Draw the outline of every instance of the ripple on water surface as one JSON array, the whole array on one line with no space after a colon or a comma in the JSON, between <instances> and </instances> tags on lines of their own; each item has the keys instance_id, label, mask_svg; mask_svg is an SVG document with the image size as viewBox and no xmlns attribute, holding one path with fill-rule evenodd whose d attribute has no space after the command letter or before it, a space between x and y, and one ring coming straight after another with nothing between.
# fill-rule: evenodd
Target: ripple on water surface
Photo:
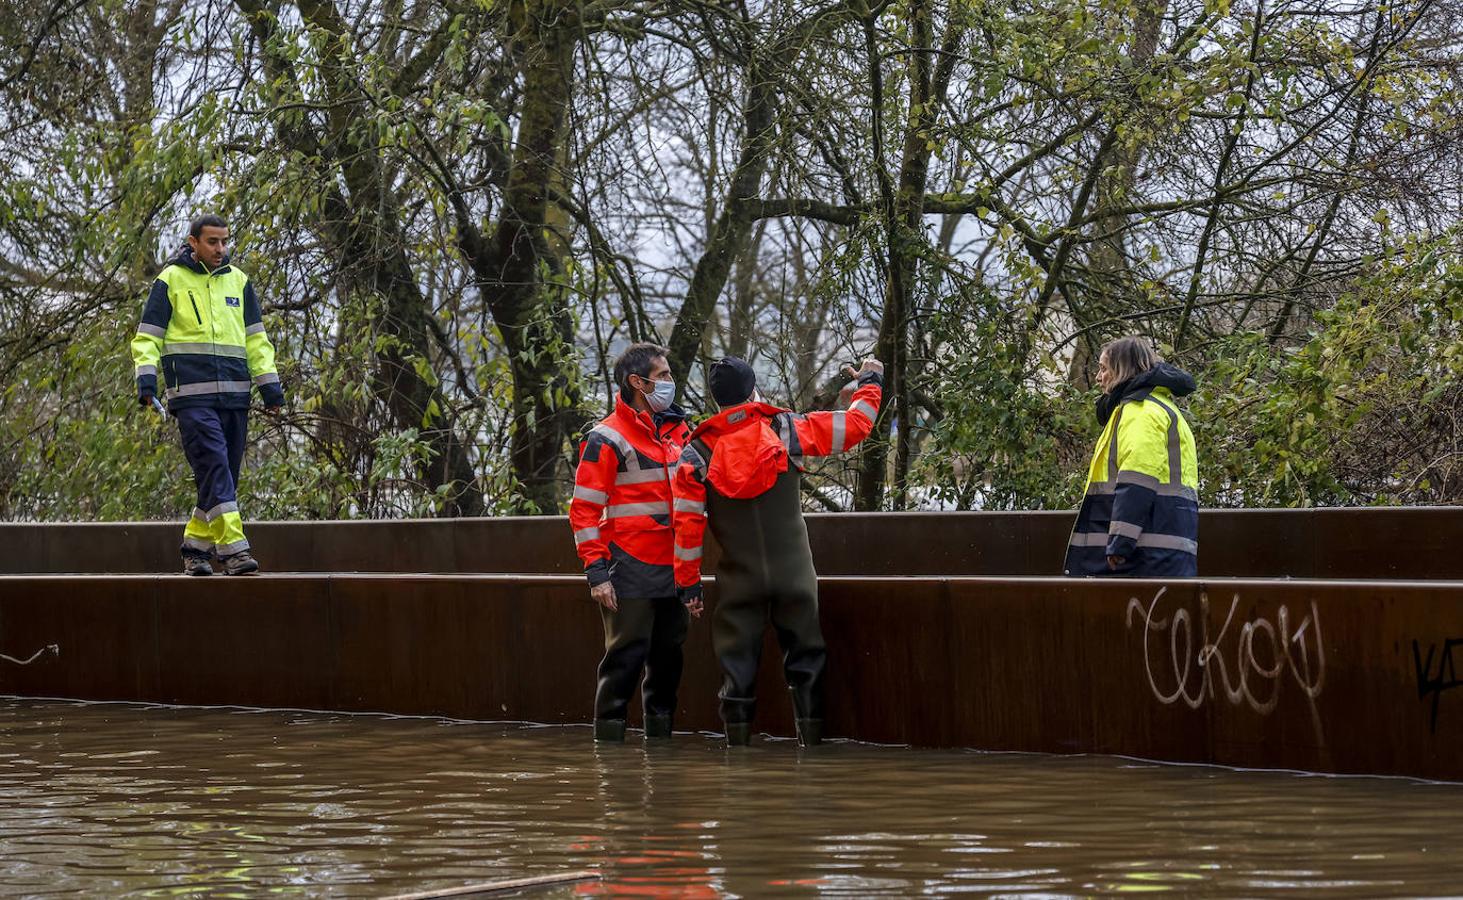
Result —
<instances>
[{"instance_id":1,"label":"ripple on water surface","mask_svg":"<svg viewBox=\"0 0 1463 900\"><path fill-rule=\"evenodd\" d=\"M685 734L646 750L635 735L623 746L595 747L587 730L360 716L0 700L0 893L10 895L200 894L254 896L263 893L375 897L512 878L598 868L603 881L541 889L533 896L851 896L972 893L1051 896L1138 892L1355 896L1453 894L1463 891L1463 853L1454 837L1463 825L1463 785L1153 765L1117 759L911 750L836 743L806 753L781 740L728 754L714 738Z\"/></svg>"}]
</instances>

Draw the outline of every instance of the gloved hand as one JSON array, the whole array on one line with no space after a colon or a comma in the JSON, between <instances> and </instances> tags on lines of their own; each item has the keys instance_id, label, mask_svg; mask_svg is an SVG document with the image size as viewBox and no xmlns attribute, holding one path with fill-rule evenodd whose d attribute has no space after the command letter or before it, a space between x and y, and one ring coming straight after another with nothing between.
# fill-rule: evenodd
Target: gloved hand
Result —
<instances>
[{"instance_id":1,"label":"gloved hand","mask_svg":"<svg viewBox=\"0 0 1463 900\"><path fill-rule=\"evenodd\" d=\"M266 409L277 411L284 404L284 397L281 385L275 381L259 385L260 398Z\"/></svg>"},{"instance_id":2,"label":"gloved hand","mask_svg":"<svg viewBox=\"0 0 1463 900\"><path fill-rule=\"evenodd\" d=\"M151 406L155 397L155 389L150 387L140 386L138 392L138 402L141 407L146 408Z\"/></svg>"},{"instance_id":3,"label":"gloved hand","mask_svg":"<svg viewBox=\"0 0 1463 900\"><path fill-rule=\"evenodd\" d=\"M678 598L693 616L699 618L704 608L702 594L702 585L699 581L689 587L677 587L677 594Z\"/></svg>"}]
</instances>

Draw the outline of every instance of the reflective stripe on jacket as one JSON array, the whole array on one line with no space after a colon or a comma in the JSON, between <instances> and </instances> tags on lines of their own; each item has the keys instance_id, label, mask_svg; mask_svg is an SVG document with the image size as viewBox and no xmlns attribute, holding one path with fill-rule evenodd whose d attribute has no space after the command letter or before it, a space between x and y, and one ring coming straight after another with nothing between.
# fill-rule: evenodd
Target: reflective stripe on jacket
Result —
<instances>
[{"instance_id":1,"label":"reflective stripe on jacket","mask_svg":"<svg viewBox=\"0 0 1463 900\"><path fill-rule=\"evenodd\" d=\"M696 446L702 444L713 454L722 436L767 422L788 451L784 470L801 471L803 457L832 455L852 448L871 434L882 398L882 377L875 372L862 375L847 410L795 413L765 403L751 402L729 407L697 427L681 456L674 475L675 575L677 585L687 587L700 581L705 528L709 462ZM752 499L723 488L719 493L739 499ZM712 480L709 486L715 491L719 486Z\"/></svg>"},{"instance_id":2,"label":"reflective stripe on jacket","mask_svg":"<svg viewBox=\"0 0 1463 900\"><path fill-rule=\"evenodd\" d=\"M265 333L260 306L247 275L227 262L214 271L207 270L186 247L155 279L131 346L138 389L159 393L158 373L161 369L165 396L171 408L208 407L239 409L248 408L251 388L258 385L263 403L276 407L283 402L273 347Z\"/></svg>"},{"instance_id":3,"label":"reflective stripe on jacket","mask_svg":"<svg viewBox=\"0 0 1463 900\"><path fill-rule=\"evenodd\" d=\"M591 585L611 580L619 597L656 598L676 595L671 567L672 551L670 467L678 457L689 436L685 413L676 406L653 416L635 410L617 396L614 411L589 431L581 445L569 518L577 550Z\"/></svg>"},{"instance_id":4,"label":"reflective stripe on jacket","mask_svg":"<svg viewBox=\"0 0 1463 900\"><path fill-rule=\"evenodd\" d=\"M1120 403L1107 422L1092 459L1085 495L1070 539L1064 568L1067 575L1178 576L1196 576L1198 543L1197 458L1193 435L1168 388L1159 385L1144 397ZM1122 557L1126 562L1113 571L1106 562L1108 556Z\"/></svg>"}]
</instances>

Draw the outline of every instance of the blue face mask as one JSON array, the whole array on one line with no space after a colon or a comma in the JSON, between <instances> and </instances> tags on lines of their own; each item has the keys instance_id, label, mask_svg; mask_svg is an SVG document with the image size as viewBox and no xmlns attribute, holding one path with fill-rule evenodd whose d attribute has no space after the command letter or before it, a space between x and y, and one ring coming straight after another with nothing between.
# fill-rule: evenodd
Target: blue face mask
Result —
<instances>
[{"instance_id":1,"label":"blue face mask","mask_svg":"<svg viewBox=\"0 0 1463 900\"><path fill-rule=\"evenodd\" d=\"M653 382L654 388L652 392L644 394L650 410L655 413L663 412L671 406L675 395L675 382L671 380Z\"/></svg>"}]
</instances>

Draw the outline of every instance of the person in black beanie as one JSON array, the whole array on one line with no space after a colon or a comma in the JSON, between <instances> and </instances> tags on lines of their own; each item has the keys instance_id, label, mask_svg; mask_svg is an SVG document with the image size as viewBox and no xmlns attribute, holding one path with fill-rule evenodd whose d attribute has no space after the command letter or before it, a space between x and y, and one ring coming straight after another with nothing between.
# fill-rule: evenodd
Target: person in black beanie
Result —
<instances>
[{"instance_id":1,"label":"person in black beanie","mask_svg":"<svg viewBox=\"0 0 1463 900\"><path fill-rule=\"evenodd\" d=\"M682 453L672 482L675 578L680 598L692 611L700 611L702 547L707 520L722 550L717 572L718 600L713 618L713 644L725 677L718 697L729 745L750 744L755 707L755 682L766 623L770 618L784 653L784 674L792 695L799 740L805 746L820 743L823 729L823 681L827 654L818 618L816 574L801 509L799 484L803 458L844 452L871 433L881 400L883 367L876 359L865 360L860 370L844 369L858 384L848 409L799 414L768 404L757 394L755 373L745 361L728 356L711 367L708 387L722 411L695 430Z\"/></svg>"},{"instance_id":2,"label":"person in black beanie","mask_svg":"<svg viewBox=\"0 0 1463 900\"><path fill-rule=\"evenodd\" d=\"M749 364L737 357L724 357L712 366L709 373L709 387L714 401L723 409L748 400L762 400L756 391L756 373Z\"/></svg>"}]
</instances>

